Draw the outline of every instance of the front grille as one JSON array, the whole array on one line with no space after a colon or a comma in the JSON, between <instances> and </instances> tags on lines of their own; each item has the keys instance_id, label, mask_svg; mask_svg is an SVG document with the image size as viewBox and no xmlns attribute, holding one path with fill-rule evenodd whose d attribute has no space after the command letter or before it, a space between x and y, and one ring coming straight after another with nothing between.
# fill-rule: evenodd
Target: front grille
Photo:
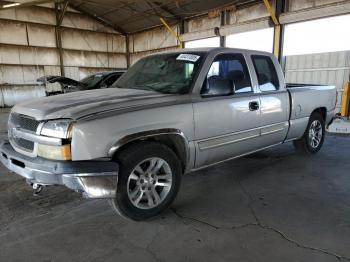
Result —
<instances>
[{"instance_id":1,"label":"front grille","mask_svg":"<svg viewBox=\"0 0 350 262\"><path fill-rule=\"evenodd\" d=\"M27 130L32 132L36 132L38 126L40 122L28 116L12 113L10 116L10 122L13 126L18 127L19 127L22 129Z\"/></svg>"},{"instance_id":2,"label":"front grille","mask_svg":"<svg viewBox=\"0 0 350 262\"><path fill-rule=\"evenodd\" d=\"M17 146L23 150L31 152L34 150L34 142L21 138L13 138L12 140Z\"/></svg>"},{"instance_id":3,"label":"front grille","mask_svg":"<svg viewBox=\"0 0 350 262\"><path fill-rule=\"evenodd\" d=\"M33 153L35 143L32 141L27 140L19 137L15 137L12 132L12 128L21 128L19 129L25 130L32 133L36 133L38 127L40 123L40 122L28 116L23 115L14 113L12 113L11 115L10 113L9 124L9 139L10 141L13 146L18 148L29 153Z\"/></svg>"}]
</instances>

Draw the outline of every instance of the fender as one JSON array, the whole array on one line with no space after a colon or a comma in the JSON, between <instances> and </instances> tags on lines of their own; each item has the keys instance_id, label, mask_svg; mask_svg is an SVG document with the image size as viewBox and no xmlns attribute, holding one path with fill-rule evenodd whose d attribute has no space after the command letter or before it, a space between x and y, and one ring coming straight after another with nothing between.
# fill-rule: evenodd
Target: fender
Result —
<instances>
[{"instance_id":1,"label":"fender","mask_svg":"<svg viewBox=\"0 0 350 262\"><path fill-rule=\"evenodd\" d=\"M164 128L166 129L161 129L145 131L127 135L119 140L115 143L113 145L109 150L108 153L108 157L112 158L115 153L123 146L131 142L139 140L144 140L149 138L156 137L164 135L175 135L181 138L182 141L185 148L185 151L186 155L184 159L185 159L185 169L189 167L190 159L190 148L188 140L184 134L181 130L169 128Z\"/></svg>"}]
</instances>

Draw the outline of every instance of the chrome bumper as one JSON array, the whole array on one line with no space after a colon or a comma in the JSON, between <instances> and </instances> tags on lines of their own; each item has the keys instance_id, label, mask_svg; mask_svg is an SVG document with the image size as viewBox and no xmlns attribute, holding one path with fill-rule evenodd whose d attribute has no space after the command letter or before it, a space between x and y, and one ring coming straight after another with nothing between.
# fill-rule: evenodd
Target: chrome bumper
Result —
<instances>
[{"instance_id":1,"label":"chrome bumper","mask_svg":"<svg viewBox=\"0 0 350 262\"><path fill-rule=\"evenodd\" d=\"M38 157L34 158L22 155L13 149L9 142L5 141L0 146L0 162L13 172L27 179L27 182L33 184L46 185L63 185L77 192L81 192L85 198L115 198L118 179L118 164L110 161L102 160L80 161L53 161Z\"/></svg>"}]
</instances>

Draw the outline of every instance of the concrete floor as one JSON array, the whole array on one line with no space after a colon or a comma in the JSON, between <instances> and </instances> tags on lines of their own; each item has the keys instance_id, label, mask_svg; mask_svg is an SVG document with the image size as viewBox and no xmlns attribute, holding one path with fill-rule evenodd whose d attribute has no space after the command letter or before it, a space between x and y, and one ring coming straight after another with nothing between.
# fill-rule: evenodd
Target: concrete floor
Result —
<instances>
[{"instance_id":1,"label":"concrete floor","mask_svg":"<svg viewBox=\"0 0 350 262\"><path fill-rule=\"evenodd\" d=\"M84 200L77 194L62 187L47 188L42 197L34 197L31 190L21 177L9 173L4 167L0 166L0 261L269 261L350 261L350 137L328 136L323 149L318 155L310 157L298 155L290 144L283 145L240 159L235 160L198 172L184 176L181 190L173 206L160 217L148 222L136 222L126 221L112 212L107 202L102 200ZM5 129L7 113L3 111L0 115L0 140L6 137Z\"/></svg>"}]
</instances>

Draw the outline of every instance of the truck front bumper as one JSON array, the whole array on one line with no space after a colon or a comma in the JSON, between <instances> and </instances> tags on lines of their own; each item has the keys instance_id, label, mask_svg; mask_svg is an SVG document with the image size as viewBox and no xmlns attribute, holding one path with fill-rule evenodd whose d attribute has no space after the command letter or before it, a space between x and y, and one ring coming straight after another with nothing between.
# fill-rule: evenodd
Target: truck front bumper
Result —
<instances>
[{"instance_id":1,"label":"truck front bumper","mask_svg":"<svg viewBox=\"0 0 350 262\"><path fill-rule=\"evenodd\" d=\"M78 161L57 161L49 160L39 157L33 158L20 154L13 149L9 142L5 141L0 146L0 162L13 172L27 179L27 182L31 184L36 184L45 186L50 185L63 185L77 192L81 192L85 198L115 198L118 179L118 164L110 161L104 160Z\"/></svg>"}]
</instances>

